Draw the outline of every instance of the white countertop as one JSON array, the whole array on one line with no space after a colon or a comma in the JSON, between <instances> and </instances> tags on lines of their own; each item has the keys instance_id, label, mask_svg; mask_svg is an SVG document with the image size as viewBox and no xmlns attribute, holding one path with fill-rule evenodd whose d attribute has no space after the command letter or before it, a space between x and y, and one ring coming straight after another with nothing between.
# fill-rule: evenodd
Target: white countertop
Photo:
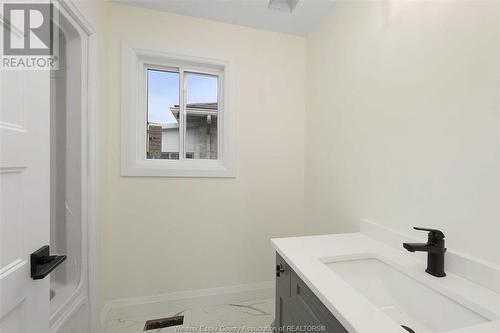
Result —
<instances>
[{"instance_id":1,"label":"white countertop","mask_svg":"<svg viewBox=\"0 0 500 333\"><path fill-rule=\"evenodd\" d=\"M481 309L482 313L492 321L464 329L449 331L455 333L500 333L500 327L500 314L500 294L480 286L456 275L448 273L447 278L437 278L425 273L425 254L421 254L423 259L419 260L412 256L402 247L398 249L388 246L381 242L360 233L339 234L299 237L272 239L272 244L274 248L349 332L366 333L380 332L389 333L393 332L408 333L360 293L324 264L320 259L331 257L354 255L372 255L376 257L382 257L394 267L417 280L462 304L472 309Z\"/></svg>"}]
</instances>

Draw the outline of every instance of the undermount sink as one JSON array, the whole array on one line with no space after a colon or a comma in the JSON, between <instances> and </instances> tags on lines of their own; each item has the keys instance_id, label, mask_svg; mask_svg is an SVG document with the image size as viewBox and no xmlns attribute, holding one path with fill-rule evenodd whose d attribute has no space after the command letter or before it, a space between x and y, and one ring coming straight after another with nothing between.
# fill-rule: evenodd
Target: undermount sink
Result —
<instances>
[{"instance_id":1,"label":"undermount sink","mask_svg":"<svg viewBox=\"0 0 500 333\"><path fill-rule=\"evenodd\" d=\"M340 259L333 261L324 262L326 266L334 272L381 310L394 320L399 325L406 326L408 331L412 330L417 333L442 332L471 326L491 321L476 312L449 298L378 259L366 257L359 259Z\"/></svg>"}]
</instances>

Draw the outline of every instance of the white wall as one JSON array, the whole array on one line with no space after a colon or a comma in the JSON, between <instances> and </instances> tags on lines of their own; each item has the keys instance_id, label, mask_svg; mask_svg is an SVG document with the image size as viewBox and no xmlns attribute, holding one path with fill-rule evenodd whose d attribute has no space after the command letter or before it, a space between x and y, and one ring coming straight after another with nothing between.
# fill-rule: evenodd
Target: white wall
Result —
<instances>
[{"instance_id":1,"label":"white wall","mask_svg":"<svg viewBox=\"0 0 500 333\"><path fill-rule=\"evenodd\" d=\"M448 247L500 264L500 118L500 3L473 1L338 1L331 12L307 37L306 48L307 68L305 176L307 229L312 233L356 231L361 218L366 218L406 232L413 226L435 227L445 230Z\"/></svg>"},{"instance_id":2,"label":"white wall","mask_svg":"<svg viewBox=\"0 0 500 333\"><path fill-rule=\"evenodd\" d=\"M102 240L103 302L114 299L222 286L268 281L273 279L274 255L270 245L270 237L303 234L304 173L304 125L305 39L301 38L105 2L83 2L86 11L93 16L101 41L102 91L103 132L102 143L103 168L102 177ZM122 39L142 41L165 46L197 56L228 60L235 85L230 87L229 94L237 120L236 133L237 175L235 179L203 179L120 177L120 43Z\"/></svg>"}]
</instances>

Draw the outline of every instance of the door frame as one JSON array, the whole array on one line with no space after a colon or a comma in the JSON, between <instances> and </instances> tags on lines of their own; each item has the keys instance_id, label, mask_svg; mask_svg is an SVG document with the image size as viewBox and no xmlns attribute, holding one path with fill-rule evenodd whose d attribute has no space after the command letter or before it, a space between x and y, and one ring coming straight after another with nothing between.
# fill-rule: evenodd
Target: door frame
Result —
<instances>
[{"instance_id":1,"label":"door frame","mask_svg":"<svg viewBox=\"0 0 500 333\"><path fill-rule=\"evenodd\" d=\"M98 35L85 12L76 0L54 0L86 36L86 46L82 47L82 71L86 78L86 85L82 91L81 105L82 115L82 171L86 171L82 176L82 260L83 264L80 282L74 293L61 307L67 307L56 321L51 326L50 330L55 331L67 322L81 305L86 301L84 297L78 298L77 294L83 288L87 288L88 304L90 319L89 327L92 333L99 333L101 328L100 313L100 299L99 295L100 287L100 194L100 184L99 178L100 152L99 145L100 141L99 93L99 82Z\"/></svg>"}]
</instances>

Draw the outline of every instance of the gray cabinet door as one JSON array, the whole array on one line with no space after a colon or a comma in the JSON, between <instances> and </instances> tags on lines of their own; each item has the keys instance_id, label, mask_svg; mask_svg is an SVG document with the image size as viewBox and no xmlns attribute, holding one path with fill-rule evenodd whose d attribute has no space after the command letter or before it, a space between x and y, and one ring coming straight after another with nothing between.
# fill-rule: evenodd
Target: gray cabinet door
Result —
<instances>
[{"instance_id":1,"label":"gray cabinet door","mask_svg":"<svg viewBox=\"0 0 500 333\"><path fill-rule=\"evenodd\" d=\"M293 313L293 309L291 307L291 270L288 264L277 253L276 258L276 283L275 322L276 327L284 328L295 325Z\"/></svg>"},{"instance_id":2,"label":"gray cabinet door","mask_svg":"<svg viewBox=\"0 0 500 333\"><path fill-rule=\"evenodd\" d=\"M334 316L314 294L291 268L284 259L277 254L276 259L276 310L275 325L279 332L311 332L311 326L316 326L314 332L340 333L347 333L347 331Z\"/></svg>"},{"instance_id":3,"label":"gray cabinet door","mask_svg":"<svg viewBox=\"0 0 500 333\"><path fill-rule=\"evenodd\" d=\"M335 317L298 276L293 270L291 275L291 298L295 313L301 320L302 325L318 325L325 329L326 332L333 333L346 333L348 332Z\"/></svg>"}]
</instances>

